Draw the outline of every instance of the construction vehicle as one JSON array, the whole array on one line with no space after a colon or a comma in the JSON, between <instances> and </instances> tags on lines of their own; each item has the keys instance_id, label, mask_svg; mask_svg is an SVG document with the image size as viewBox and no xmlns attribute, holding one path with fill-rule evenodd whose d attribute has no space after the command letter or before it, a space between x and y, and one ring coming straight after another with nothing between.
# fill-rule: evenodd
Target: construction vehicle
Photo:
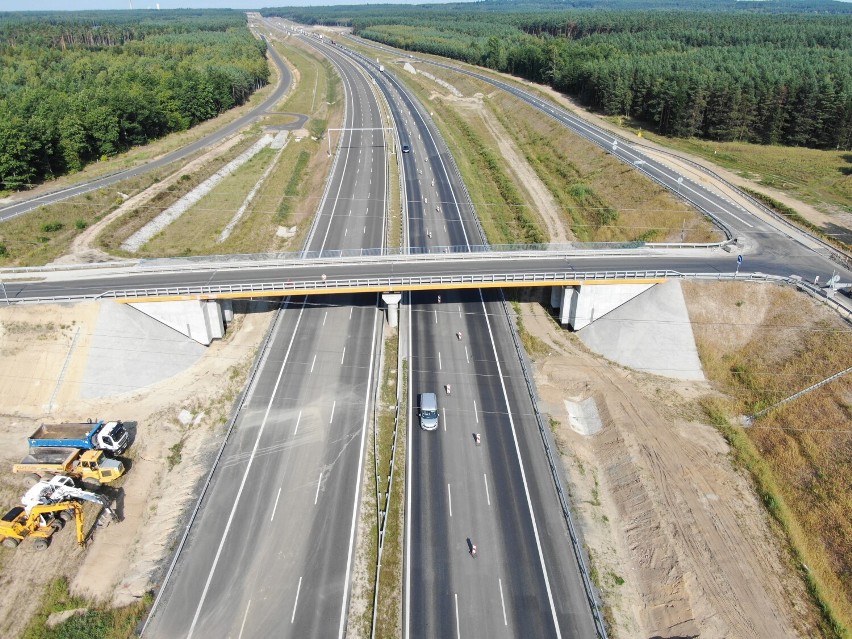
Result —
<instances>
[{"instance_id":1,"label":"construction vehicle","mask_svg":"<svg viewBox=\"0 0 852 639\"><path fill-rule=\"evenodd\" d=\"M77 448L86 450L93 449L103 450L118 455L125 451L129 443L129 436L121 421L114 421L106 422L102 420L90 421L81 423L43 424L28 438L30 448L55 447Z\"/></svg>"},{"instance_id":2,"label":"construction vehicle","mask_svg":"<svg viewBox=\"0 0 852 639\"><path fill-rule=\"evenodd\" d=\"M110 505L110 501L104 496L78 488L70 477L58 475L48 479L43 479L30 488L20 499L28 515L34 507L39 505L52 504L68 501L87 501L101 506L102 512L97 525L102 525L108 519L118 521L118 516Z\"/></svg>"},{"instance_id":3,"label":"construction vehicle","mask_svg":"<svg viewBox=\"0 0 852 639\"><path fill-rule=\"evenodd\" d=\"M6 513L0 520L0 545L7 548L16 548L25 538L29 537L33 539L33 545L35 549L42 550L47 548L53 535L64 527L65 523L74 519L76 523L77 542L82 546L85 541L83 526L82 504L74 501L52 504L42 504L33 506L28 513L23 506L16 506Z\"/></svg>"},{"instance_id":4,"label":"construction vehicle","mask_svg":"<svg viewBox=\"0 0 852 639\"><path fill-rule=\"evenodd\" d=\"M39 481L42 474L61 474L77 479L88 485L97 485L112 482L124 474L125 468L121 461L107 458L102 450L82 450L74 448L53 448L45 447L30 450L29 454L18 464L13 465L12 472L17 473L28 473L33 484Z\"/></svg>"}]
</instances>

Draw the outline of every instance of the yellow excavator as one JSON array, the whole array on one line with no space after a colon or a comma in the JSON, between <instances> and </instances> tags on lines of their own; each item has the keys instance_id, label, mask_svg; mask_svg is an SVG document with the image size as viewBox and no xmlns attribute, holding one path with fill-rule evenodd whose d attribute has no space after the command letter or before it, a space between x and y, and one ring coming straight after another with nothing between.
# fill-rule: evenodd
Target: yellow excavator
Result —
<instances>
[{"instance_id":1,"label":"yellow excavator","mask_svg":"<svg viewBox=\"0 0 852 639\"><path fill-rule=\"evenodd\" d=\"M27 509L21 506L14 507L0 519L0 545L7 548L16 548L25 538L29 537L33 539L33 547L38 550L46 549L49 545L51 537L73 519L76 524L77 541L82 546L85 541L83 522L82 505L74 500L51 504L40 504Z\"/></svg>"}]
</instances>

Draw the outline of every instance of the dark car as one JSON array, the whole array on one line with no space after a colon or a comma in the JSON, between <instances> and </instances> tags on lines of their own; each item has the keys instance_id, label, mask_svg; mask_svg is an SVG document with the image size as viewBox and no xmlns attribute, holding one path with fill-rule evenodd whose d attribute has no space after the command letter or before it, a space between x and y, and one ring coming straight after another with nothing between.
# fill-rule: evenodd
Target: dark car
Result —
<instances>
[{"instance_id":1,"label":"dark car","mask_svg":"<svg viewBox=\"0 0 852 639\"><path fill-rule=\"evenodd\" d=\"M403 144L401 148L403 153L410 153L410 146L406 144Z\"/></svg>"}]
</instances>

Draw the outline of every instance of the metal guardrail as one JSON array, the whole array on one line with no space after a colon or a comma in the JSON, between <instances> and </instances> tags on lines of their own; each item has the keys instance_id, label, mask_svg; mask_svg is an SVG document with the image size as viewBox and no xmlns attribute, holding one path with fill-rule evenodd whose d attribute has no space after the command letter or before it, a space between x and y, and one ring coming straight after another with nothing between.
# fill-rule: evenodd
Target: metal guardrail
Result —
<instances>
[{"instance_id":1,"label":"metal guardrail","mask_svg":"<svg viewBox=\"0 0 852 639\"><path fill-rule=\"evenodd\" d=\"M534 378L526 363L526 355L506 300L501 292L501 302L508 324L514 347L521 367L551 475L578 565L588 603L592 614L599 639L607 639L606 627L599 606L599 596L589 574L583 548L574 525L570 505L562 481L560 467L554 456L546 424L539 408Z\"/></svg>"},{"instance_id":2,"label":"metal guardrail","mask_svg":"<svg viewBox=\"0 0 852 639\"><path fill-rule=\"evenodd\" d=\"M442 287L481 285L485 286L504 285L545 285L549 282L556 286L565 281L601 281L623 279L660 279L682 276L679 272L663 270L647 271L617 271L583 272L562 271L529 273L510 273L473 275L395 276L363 278L305 280L254 284L203 285L115 290L97 294L88 294L10 299L10 304L23 304L82 301L100 299L140 299L144 298L185 297L211 299L241 294L249 298L252 293L262 296L313 294L344 292L348 289L386 291L395 291ZM746 279L747 275L740 275L738 279Z\"/></svg>"}]
</instances>

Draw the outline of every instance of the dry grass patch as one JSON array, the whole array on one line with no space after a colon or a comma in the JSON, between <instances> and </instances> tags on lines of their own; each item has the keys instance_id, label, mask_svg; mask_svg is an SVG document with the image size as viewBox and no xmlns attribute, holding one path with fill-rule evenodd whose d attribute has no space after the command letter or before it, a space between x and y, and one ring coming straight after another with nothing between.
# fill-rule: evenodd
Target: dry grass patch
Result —
<instances>
[{"instance_id":1,"label":"dry grass patch","mask_svg":"<svg viewBox=\"0 0 852 639\"><path fill-rule=\"evenodd\" d=\"M828 213L840 211L852 213L852 154L848 151L832 151L772 145L762 145L739 142L717 142L694 139L673 139L642 132L647 138L664 146L702 157L759 184L793 194Z\"/></svg>"},{"instance_id":2,"label":"dry grass patch","mask_svg":"<svg viewBox=\"0 0 852 639\"><path fill-rule=\"evenodd\" d=\"M100 248L114 254L129 256L150 255L146 250L131 254L120 249L121 243L165 210L255 143L259 137L256 131L244 139L229 150L205 165L204 170L191 174L183 174L178 181L166 188L144 204L131 212L120 217L107 226L99 236L97 241Z\"/></svg>"},{"instance_id":3,"label":"dry grass patch","mask_svg":"<svg viewBox=\"0 0 852 639\"><path fill-rule=\"evenodd\" d=\"M852 378L848 375L767 415L745 431L727 425L729 416L752 413L852 365L852 329L824 307L791 289L765 289L761 285L685 283L688 305L705 373L729 398L705 401L705 412L721 427L756 480L759 491L769 511L783 527L805 583L823 613L823 630L826 636L845 636L852 624L852 494L848 480L852 459Z\"/></svg>"},{"instance_id":4,"label":"dry grass patch","mask_svg":"<svg viewBox=\"0 0 852 639\"><path fill-rule=\"evenodd\" d=\"M222 231L243 203L246 197L255 186L278 152L275 148L265 147L232 174L224 179L212 190L181 216L148 242L139 252L140 255L164 256L193 255L222 251L217 241Z\"/></svg>"},{"instance_id":5,"label":"dry grass patch","mask_svg":"<svg viewBox=\"0 0 852 639\"><path fill-rule=\"evenodd\" d=\"M124 180L114 185L93 191L68 200L45 206L0 224L0 245L6 249L0 249L0 266L33 266L47 264L68 251L74 239L86 229L120 206L124 199L122 194L131 196L143 191L178 169L187 160L182 160L148 173Z\"/></svg>"}]
</instances>

